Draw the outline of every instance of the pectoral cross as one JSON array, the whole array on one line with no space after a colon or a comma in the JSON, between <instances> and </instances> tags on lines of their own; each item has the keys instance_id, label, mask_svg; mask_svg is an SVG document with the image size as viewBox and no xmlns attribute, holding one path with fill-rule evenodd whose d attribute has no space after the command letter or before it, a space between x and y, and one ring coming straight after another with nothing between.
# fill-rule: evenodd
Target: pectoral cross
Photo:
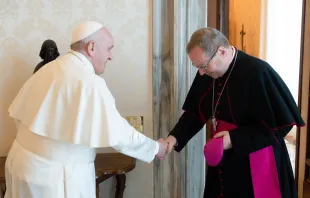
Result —
<instances>
[{"instance_id":1,"label":"pectoral cross","mask_svg":"<svg viewBox=\"0 0 310 198\"><path fill-rule=\"evenodd\" d=\"M212 128L212 124L211 117L207 120L206 125L206 141L207 141L213 137Z\"/></svg>"},{"instance_id":2,"label":"pectoral cross","mask_svg":"<svg viewBox=\"0 0 310 198\"><path fill-rule=\"evenodd\" d=\"M217 124L216 118L213 116L212 116L207 120L206 125L206 139L207 141L213 137L215 133Z\"/></svg>"},{"instance_id":3,"label":"pectoral cross","mask_svg":"<svg viewBox=\"0 0 310 198\"><path fill-rule=\"evenodd\" d=\"M213 129L214 133L215 132L217 127L217 122L215 116L212 116L211 120Z\"/></svg>"}]
</instances>

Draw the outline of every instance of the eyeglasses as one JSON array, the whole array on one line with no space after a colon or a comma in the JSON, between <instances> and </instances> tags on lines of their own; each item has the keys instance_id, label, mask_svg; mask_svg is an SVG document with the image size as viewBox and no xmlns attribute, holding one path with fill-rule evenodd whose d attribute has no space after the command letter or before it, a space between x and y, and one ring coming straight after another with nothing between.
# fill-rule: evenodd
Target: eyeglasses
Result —
<instances>
[{"instance_id":1,"label":"eyeglasses","mask_svg":"<svg viewBox=\"0 0 310 198\"><path fill-rule=\"evenodd\" d=\"M203 69L207 70L208 66L213 58L214 58L218 50L216 50L213 54L209 60L206 64L205 66L199 67L196 66L199 70L200 69ZM195 66L195 65L192 63L193 66Z\"/></svg>"}]
</instances>

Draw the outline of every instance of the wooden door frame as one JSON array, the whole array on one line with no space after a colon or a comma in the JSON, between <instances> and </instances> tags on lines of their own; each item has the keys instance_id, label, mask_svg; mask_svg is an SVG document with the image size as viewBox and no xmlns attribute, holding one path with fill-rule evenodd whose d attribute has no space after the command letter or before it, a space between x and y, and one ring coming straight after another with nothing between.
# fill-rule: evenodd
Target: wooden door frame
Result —
<instances>
[{"instance_id":1,"label":"wooden door frame","mask_svg":"<svg viewBox=\"0 0 310 198\"><path fill-rule=\"evenodd\" d=\"M208 0L207 11L207 25L208 27L212 27L217 29L220 31L229 39L229 25L228 27L229 21L229 0Z\"/></svg>"},{"instance_id":2,"label":"wooden door frame","mask_svg":"<svg viewBox=\"0 0 310 198\"><path fill-rule=\"evenodd\" d=\"M307 127L308 123L309 105L309 97L310 83L309 79L310 67L310 56L309 58L310 50L310 37L305 35L310 35L310 2L306 0L303 0L302 23L302 29L300 61L300 66L299 99L299 105L302 116L306 124L306 127L299 128L297 131L297 138L296 145L297 143L296 161L298 165L296 175L296 179L298 182L298 193L301 198L303 197L303 186L305 178L305 166L307 146L307 136L309 132Z\"/></svg>"},{"instance_id":3,"label":"wooden door frame","mask_svg":"<svg viewBox=\"0 0 310 198\"><path fill-rule=\"evenodd\" d=\"M304 35L310 35L310 2L306 0L303 0L302 25L302 32L300 52L300 71L299 84L298 105L299 109L304 120L307 126L308 124L308 116L310 84L309 76L310 70L310 57L306 55L310 53L310 38ZM229 9L229 0L208 0L208 17L207 19L209 27L212 27L224 32L225 36L229 34ZM296 141L296 149L295 172L295 179L298 186L298 195L302 198L303 194L303 185L305 177L305 170L306 152L308 127L304 127L300 128L298 126L297 130ZM266 23L266 14L267 14L266 10L262 12L262 22ZM266 31L262 29L263 42L267 42L266 37ZM262 0L263 6L262 4L263 9L267 9L267 0ZM265 58L265 52L264 54L261 50L260 54ZM266 28L266 24L262 24L265 26ZM264 49L265 44L263 44Z\"/></svg>"}]
</instances>

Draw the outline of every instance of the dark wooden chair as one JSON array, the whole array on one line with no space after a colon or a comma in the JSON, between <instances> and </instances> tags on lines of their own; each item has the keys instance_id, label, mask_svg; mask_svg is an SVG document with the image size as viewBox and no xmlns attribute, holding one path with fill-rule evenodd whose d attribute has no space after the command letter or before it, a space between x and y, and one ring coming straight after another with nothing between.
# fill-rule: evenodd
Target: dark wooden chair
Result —
<instances>
[{"instance_id":1,"label":"dark wooden chair","mask_svg":"<svg viewBox=\"0 0 310 198\"><path fill-rule=\"evenodd\" d=\"M96 197L99 198L100 187L98 186L103 182L111 177L115 176L117 182L116 189L115 198L122 198L123 196L124 190L126 186L126 176L125 174L129 172L135 168L136 160L128 156L118 153L101 153L97 155L95 160L96 180ZM6 157L0 157L0 191L4 198L5 190L5 163Z\"/></svg>"}]
</instances>

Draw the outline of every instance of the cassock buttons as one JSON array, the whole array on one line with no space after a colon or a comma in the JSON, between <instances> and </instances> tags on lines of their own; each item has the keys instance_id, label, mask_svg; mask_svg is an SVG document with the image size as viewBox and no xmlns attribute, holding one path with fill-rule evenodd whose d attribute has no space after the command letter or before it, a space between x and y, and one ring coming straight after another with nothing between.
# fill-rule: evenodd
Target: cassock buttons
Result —
<instances>
[{"instance_id":1,"label":"cassock buttons","mask_svg":"<svg viewBox=\"0 0 310 198\"><path fill-rule=\"evenodd\" d=\"M222 169L222 167L225 165L221 162L218 168L219 172L220 184L221 189L220 190L220 197L224 197L224 183L223 185L224 180L223 177L224 173Z\"/></svg>"}]
</instances>

